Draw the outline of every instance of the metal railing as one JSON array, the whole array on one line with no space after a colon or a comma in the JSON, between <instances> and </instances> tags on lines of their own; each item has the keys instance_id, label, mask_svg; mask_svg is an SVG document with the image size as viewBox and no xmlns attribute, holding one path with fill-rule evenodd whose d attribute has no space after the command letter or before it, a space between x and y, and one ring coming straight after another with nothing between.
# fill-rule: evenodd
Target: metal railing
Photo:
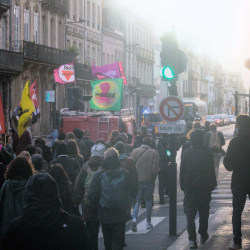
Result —
<instances>
[{"instance_id":1,"label":"metal railing","mask_svg":"<svg viewBox=\"0 0 250 250\"><path fill-rule=\"evenodd\" d=\"M23 58L27 60L30 60L42 62L50 64L60 64L69 63L74 61L76 57L76 54L72 52L58 49L56 48L50 47L43 45L37 44L33 42L32 42L16 40L12 42L12 48L15 52L19 52L23 53Z\"/></svg>"},{"instance_id":2,"label":"metal railing","mask_svg":"<svg viewBox=\"0 0 250 250\"><path fill-rule=\"evenodd\" d=\"M21 53L17 53L12 51L4 50L0 50L0 67L1 71L5 71L13 73L19 73L22 71L23 67L23 56Z\"/></svg>"},{"instance_id":3,"label":"metal railing","mask_svg":"<svg viewBox=\"0 0 250 250\"><path fill-rule=\"evenodd\" d=\"M136 51L137 57L148 60L154 62L155 60L155 56L153 52L151 51L146 50L142 48L137 48Z\"/></svg>"},{"instance_id":4,"label":"metal railing","mask_svg":"<svg viewBox=\"0 0 250 250\"><path fill-rule=\"evenodd\" d=\"M61 10L65 11L66 13L68 10L68 0L61 0L63 1L59 0L42 0L42 4L45 5L49 5Z\"/></svg>"}]
</instances>

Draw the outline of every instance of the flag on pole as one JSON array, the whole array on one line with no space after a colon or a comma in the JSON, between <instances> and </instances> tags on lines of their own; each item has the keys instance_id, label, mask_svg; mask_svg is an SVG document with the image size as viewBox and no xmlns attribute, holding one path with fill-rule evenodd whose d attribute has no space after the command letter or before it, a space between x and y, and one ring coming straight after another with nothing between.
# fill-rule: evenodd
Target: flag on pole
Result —
<instances>
[{"instance_id":1,"label":"flag on pole","mask_svg":"<svg viewBox=\"0 0 250 250\"><path fill-rule=\"evenodd\" d=\"M92 93L93 97L90 101L90 106L92 109L103 110L120 111L122 106L123 88L123 80L121 79L102 79L104 80L92 81L91 80Z\"/></svg>"},{"instance_id":2,"label":"flag on pole","mask_svg":"<svg viewBox=\"0 0 250 250\"><path fill-rule=\"evenodd\" d=\"M18 123L18 133L19 139L21 136L30 124L32 119L32 113L36 110L34 105L30 97L30 91L29 84L29 80L28 80L23 90L22 96L20 104L19 118Z\"/></svg>"},{"instance_id":3,"label":"flag on pole","mask_svg":"<svg viewBox=\"0 0 250 250\"><path fill-rule=\"evenodd\" d=\"M0 134L5 134L5 123L4 114L2 102L1 92L0 94Z\"/></svg>"},{"instance_id":4,"label":"flag on pole","mask_svg":"<svg viewBox=\"0 0 250 250\"><path fill-rule=\"evenodd\" d=\"M59 68L54 70L54 74L55 82L61 83L62 84L71 83L75 82L75 72L73 63L68 64L62 65Z\"/></svg>"},{"instance_id":5,"label":"flag on pole","mask_svg":"<svg viewBox=\"0 0 250 250\"><path fill-rule=\"evenodd\" d=\"M34 105L36 110L33 112L32 117L32 124L36 123L40 117L40 112L38 99L37 82L39 80L36 80L30 87L30 96L32 101Z\"/></svg>"},{"instance_id":6,"label":"flag on pole","mask_svg":"<svg viewBox=\"0 0 250 250\"><path fill-rule=\"evenodd\" d=\"M93 76L98 78L99 79L113 79L122 78L123 80L123 84L127 84L126 79L124 72L123 67L121 62L114 62L116 63L109 64L102 66L95 66L93 62L92 67L92 74Z\"/></svg>"}]
</instances>

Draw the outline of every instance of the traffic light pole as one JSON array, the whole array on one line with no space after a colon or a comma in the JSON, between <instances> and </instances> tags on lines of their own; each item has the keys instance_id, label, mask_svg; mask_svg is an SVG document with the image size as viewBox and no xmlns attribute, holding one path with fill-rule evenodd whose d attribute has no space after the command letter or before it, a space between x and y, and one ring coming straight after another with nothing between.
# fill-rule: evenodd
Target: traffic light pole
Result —
<instances>
[{"instance_id":1,"label":"traffic light pole","mask_svg":"<svg viewBox=\"0 0 250 250\"><path fill-rule=\"evenodd\" d=\"M169 223L169 235L173 235L173 236L177 235L177 173L176 154L176 147L175 142L176 144L175 135L176 134L172 134L170 135L171 139L172 148L173 148L175 152L174 153L175 157L171 159L169 173ZM178 96L176 82L169 87L169 91L170 95L177 96Z\"/></svg>"},{"instance_id":2,"label":"traffic light pole","mask_svg":"<svg viewBox=\"0 0 250 250\"><path fill-rule=\"evenodd\" d=\"M177 171L176 156L171 160L169 168L169 213L169 235L171 235L175 236L177 233ZM173 134L171 134L171 142L173 145L174 151L175 149L175 135Z\"/></svg>"}]
</instances>

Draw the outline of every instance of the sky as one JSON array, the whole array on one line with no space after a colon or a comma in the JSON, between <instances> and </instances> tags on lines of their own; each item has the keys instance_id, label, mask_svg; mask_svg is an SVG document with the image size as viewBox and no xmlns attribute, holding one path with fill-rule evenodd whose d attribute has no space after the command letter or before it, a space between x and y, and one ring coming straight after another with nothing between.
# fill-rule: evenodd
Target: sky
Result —
<instances>
[{"instance_id":1,"label":"sky","mask_svg":"<svg viewBox=\"0 0 250 250\"><path fill-rule=\"evenodd\" d=\"M150 21L154 27L155 32L159 36L167 32L174 31L179 42L181 43L186 42L196 54L201 54L205 52L220 63L224 69L241 73L244 84L247 89L250 84L250 71L243 66L246 59L250 58L250 0L152 0L116 0L116 1L134 11L138 15Z\"/></svg>"}]
</instances>

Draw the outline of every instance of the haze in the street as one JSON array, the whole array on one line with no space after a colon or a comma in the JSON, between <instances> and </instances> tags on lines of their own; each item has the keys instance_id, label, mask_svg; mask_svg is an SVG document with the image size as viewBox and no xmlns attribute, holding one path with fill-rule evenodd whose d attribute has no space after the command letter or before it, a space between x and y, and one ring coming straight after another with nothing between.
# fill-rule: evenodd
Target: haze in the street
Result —
<instances>
[{"instance_id":1,"label":"haze in the street","mask_svg":"<svg viewBox=\"0 0 250 250\"><path fill-rule=\"evenodd\" d=\"M250 82L250 72L244 68L245 59L250 57L250 0L161 0L147 1L141 0L127 0L125 1L118 1L123 5L127 6L130 10L147 19L153 24L156 32L159 36L166 32L173 30L175 31L178 41L187 43L193 52L200 54L204 52L220 62L225 69L236 72L242 73L243 78L246 88Z\"/></svg>"}]
</instances>

